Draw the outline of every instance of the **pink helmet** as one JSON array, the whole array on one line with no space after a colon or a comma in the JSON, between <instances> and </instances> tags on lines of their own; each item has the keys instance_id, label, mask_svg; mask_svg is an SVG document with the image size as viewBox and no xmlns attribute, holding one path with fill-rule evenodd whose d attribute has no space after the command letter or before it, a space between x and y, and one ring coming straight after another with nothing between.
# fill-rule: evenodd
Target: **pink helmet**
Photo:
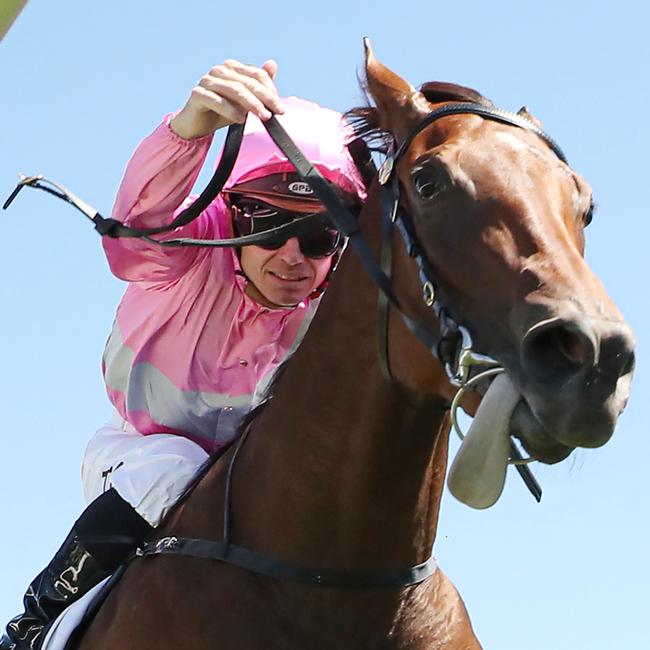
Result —
<instances>
[{"instance_id":1,"label":"pink helmet","mask_svg":"<svg viewBox=\"0 0 650 650\"><path fill-rule=\"evenodd\" d=\"M335 111L296 97L289 97L282 100L286 110L283 115L278 115L278 120L306 157L330 183L334 185L348 202L358 204L366 198L366 189L362 178L346 146L353 137L351 128L345 123L341 114ZM246 124L241 149L233 170L223 190L227 194L242 194L289 210L316 212L324 209L307 184L300 179L292 165L274 143L259 119L249 114Z\"/></svg>"}]
</instances>

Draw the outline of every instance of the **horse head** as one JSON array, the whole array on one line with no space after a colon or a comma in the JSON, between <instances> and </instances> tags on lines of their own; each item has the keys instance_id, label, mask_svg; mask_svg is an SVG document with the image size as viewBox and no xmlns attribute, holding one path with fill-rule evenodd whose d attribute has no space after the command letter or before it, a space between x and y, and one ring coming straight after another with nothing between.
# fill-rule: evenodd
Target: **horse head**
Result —
<instances>
[{"instance_id":1,"label":"horse head","mask_svg":"<svg viewBox=\"0 0 650 650\"><path fill-rule=\"evenodd\" d=\"M608 441L627 401L634 362L634 337L628 325L584 259L584 228L592 218L594 202L590 185L565 162L560 151L540 136L541 124L523 107L518 115L530 122L531 129L472 113L445 115L417 131L431 113L445 104L465 102L492 108L492 103L470 88L436 82L424 84L419 90L380 63L366 44L366 88L376 107L362 111L366 135L388 138L398 148L408 142L396 164L401 209L409 218L417 244L433 275L438 299L453 320L471 332L475 350L496 360L504 368L511 388L512 415L508 414L508 433L517 438L532 457L548 464L565 459L576 447L598 447ZM432 319L416 296L408 307L425 319ZM415 283L412 271L408 282Z\"/></svg>"}]
</instances>

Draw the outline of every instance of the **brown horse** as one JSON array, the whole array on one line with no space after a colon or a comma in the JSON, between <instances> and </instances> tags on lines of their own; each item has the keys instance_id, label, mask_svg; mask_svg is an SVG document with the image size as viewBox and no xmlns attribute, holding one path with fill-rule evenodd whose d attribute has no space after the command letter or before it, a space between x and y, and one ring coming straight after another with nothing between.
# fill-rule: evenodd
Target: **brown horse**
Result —
<instances>
[{"instance_id":1,"label":"brown horse","mask_svg":"<svg viewBox=\"0 0 650 650\"><path fill-rule=\"evenodd\" d=\"M595 447L607 442L626 400L633 361L633 335L583 259L583 227L592 207L591 189L536 132L473 114L453 114L434 121L415 136L397 164L402 208L411 218L420 249L434 275L442 305L471 332L477 350L500 361L520 397L509 427L528 453L545 463L563 459L577 446ZM232 542L298 566L318 566L343 572L418 565L428 558L435 539L446 468L450 402L455 390L441 364L410 332L395 309L391 309L388 346L392 382L383 377L377 353L377 289L353 253L346 252L307 336L275 384L271 401L249 422L247 437L232 468ZM439 568L421 582L406 586L337 587L280 580L217 561L171 555L134 560L108 598L79 645L82 650L174 648L239 650L322 649L479 649L462 599ZM368 130L375 127L402 143L432 110L450 101L487 103L475 91L444 84L425 84L419 92L366 52L367 86L376 108L362 110ZM161 534L218 540L222 536L227 475L232 449L211 466L195 489L167 520ZM393 246L393 286L403 311L436 333L439 321L422 300L418 267L398 238ZM374 187L360 218L362 233L378 256L382 234L378 187Z\"/></svg>"}]
</instances>

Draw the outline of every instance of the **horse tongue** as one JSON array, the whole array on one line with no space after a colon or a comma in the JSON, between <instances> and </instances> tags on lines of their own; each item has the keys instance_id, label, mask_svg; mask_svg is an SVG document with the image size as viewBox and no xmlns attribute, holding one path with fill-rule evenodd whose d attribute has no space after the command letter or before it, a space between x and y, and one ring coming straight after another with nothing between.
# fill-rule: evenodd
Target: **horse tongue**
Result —
<instances>
[{"instance_id":1,"label":"horse tongue","mask_svg":"<svg viewBox=\"0 0 650 650\"><path fill-rule=\"evenodd\" d=\"M505 373L496 377L483 398L468 433L464 439L451 467L447 482L450 492L460 501L474 508L483 509L494 505L501 495L505 482L507 466L510 450L509 426L512 413L521 396Z\"/></svg>"}]
</instances>

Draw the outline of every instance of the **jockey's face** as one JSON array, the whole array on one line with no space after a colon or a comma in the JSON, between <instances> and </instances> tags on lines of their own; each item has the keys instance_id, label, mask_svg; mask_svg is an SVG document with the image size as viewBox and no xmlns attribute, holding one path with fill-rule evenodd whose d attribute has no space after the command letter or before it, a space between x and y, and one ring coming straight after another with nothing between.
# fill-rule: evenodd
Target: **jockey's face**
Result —
<instances>
[{"instance_id":1,"label":"jockey's face","mask_svg":"<svg viewBox=\"0 0 650 650\"><path fill-rule=\"evenodd\" d=\"M332 263L333 256L318 259L307 257L301 252L297 236L289 239L277 250L269 250L256 246L246 246L241 249L241 267L250 281L246 290L248 295L264 306L273 308L292 307L304 300L325 281Z\"/></svg>"}]
</instances>

